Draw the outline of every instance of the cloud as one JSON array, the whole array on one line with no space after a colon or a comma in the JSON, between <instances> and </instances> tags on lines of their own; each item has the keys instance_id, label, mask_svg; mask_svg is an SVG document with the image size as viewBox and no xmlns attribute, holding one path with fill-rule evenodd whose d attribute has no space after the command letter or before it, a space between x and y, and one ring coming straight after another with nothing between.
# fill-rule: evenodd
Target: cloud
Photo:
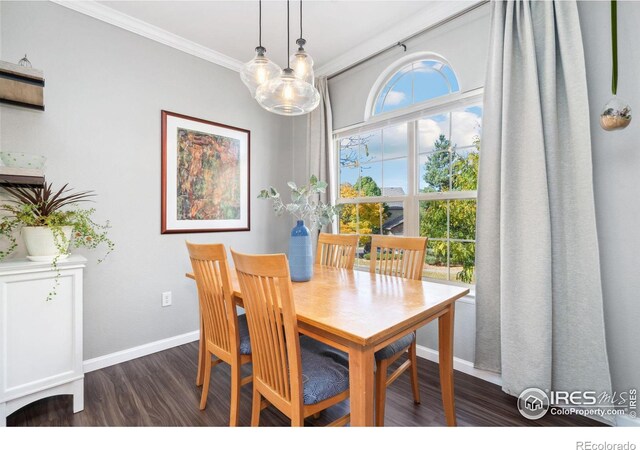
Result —
<instances>
[{"instance_id":1,"label":"cloud","mask_svg":"<svg viewBox=\"0 0 640 450\"><path fill-rule=\"evenodd\" d=\"M405 100L406 96L407 95L403 92L397 91L390 91L386 96L385 101L385 105L394 106L392 105L397 105L401 103Z\"/></svg>"},{"instance_id":2,"label":"cloud","mask_svg":"<svg viewBox=\"0 0 640 450\"><path fill-rule=\"evenodd\" d=\"M426 73L436 71L442 71L443 68L446 67L443 63L437 61L431 60L423 61L419 63L414 63L413 67L413 71L416 72Z\"/></svg>"},{"instance_id":3,"label":"cloud","mask_svg":"<svg viewBox=\"0 0 640 450\"><path fill-rule=\"evenodd\" d=\"M480 135L481 132L482 118L472 112L463 111L452 112L452 132L451 141L459 147L464 146L472 145L475 137Z\"/></svg>"},{"instance_id":4,"label":"cloud","mask_svg":"<svg viewBox=\"0 0 640 450\"><path fill-rule=\"evenodd\" d=\"M448 135L448 121L438 122L432 119L424 119L419 121L419 151L428 151L433 150L434 142L438 140L440 134Z\"/></svg>"}]
</instances>

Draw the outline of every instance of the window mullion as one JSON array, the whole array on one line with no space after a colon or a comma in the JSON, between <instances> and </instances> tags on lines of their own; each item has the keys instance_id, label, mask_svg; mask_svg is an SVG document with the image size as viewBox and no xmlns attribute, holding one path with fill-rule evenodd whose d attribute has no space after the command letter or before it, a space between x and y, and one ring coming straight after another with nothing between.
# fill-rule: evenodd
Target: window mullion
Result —
<instances>
[{"instance_id":1,"label":"window mullion","mask_svg":"<svg viewBox=\"0 0 640 450\"><path fill-rule=\"evenodd\" d=\"M407 164L407 184L408 188L407 197L403 204L405 218L404 223L406 227L405 231L405 235L411 236L415 236L419 235L419 216L416 199L417 185L416 177L417 171L417 134L416 129L417 125L417 121L412 121L407 124L408 159Z\"/></svg>"}]
</instances>

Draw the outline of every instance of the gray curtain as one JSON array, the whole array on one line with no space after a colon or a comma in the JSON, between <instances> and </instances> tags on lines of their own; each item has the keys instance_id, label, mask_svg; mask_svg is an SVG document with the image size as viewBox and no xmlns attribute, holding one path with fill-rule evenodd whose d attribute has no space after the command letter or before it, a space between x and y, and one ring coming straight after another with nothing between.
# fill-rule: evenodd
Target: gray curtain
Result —
<instances>
[{"instance_id":1,"label":"gray curtain","mask_svg":"<svg viewBox=\"0 0 640 450\"><path fill-rule=\"evenodd\" d=\"M477 310L476 367L502 373L504 391L515 396L530 386L545 389L611 391L611 385L606 348L598 248L594 207L589 113L584 56L576 1L499 1L493 3L489 66L485 88L483 130L478 192L477 243Z\"/></svg>"},{"instance_id":2,"label":"gray curtain","mask_svg":"<svg viewBox=\"0 0 640 450\"><path fill-rule=\"evenodd\" d=\"M313 174L317 176L320 180L325 181L329 184L326 194L321 196L321 201L326 202L333 202L333 194L331 190L334 185L334 178L335 170L332 170L334 163L332 118L328 86L328 82L326 77L321 77L316 79L316 87L320 94L320 103L318 107L308 114L307 123L307 136L308 170L307 179Z\"/></svg>"}]
</instances>

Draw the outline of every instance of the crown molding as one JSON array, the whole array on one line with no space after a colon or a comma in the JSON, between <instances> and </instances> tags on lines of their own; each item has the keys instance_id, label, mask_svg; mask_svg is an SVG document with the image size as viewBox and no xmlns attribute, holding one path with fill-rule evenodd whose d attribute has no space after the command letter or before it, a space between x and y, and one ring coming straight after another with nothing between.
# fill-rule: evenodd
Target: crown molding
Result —
<instances>
[{"instance_id":1,"label":"crown molding","mask_svg":"<svg viewBox=\"0 0 640 450\"><path fill-rule=\"evenodd\" d=\"M415 14L386 30L358 45L321 66L315 70L316 76L331 76L369 58L384 49L388 48L396 42L400 42L456 15L484 1L472 0L442 2L422 9Z\"/></svg>"},{"instance_id":2,"label":"crown molding","mask_svg":"<svg viewBox=\"0 0 640 450\"><path fill-rule=\"evenodd\" d=\"M85 0L81 1L75 0L49 0L54 3L126 30L202 59L232 70L238 72L242 69L243 63L233 58L157 27L148 23L115 10L92 0Z\"/></svg>"}]
</instances>

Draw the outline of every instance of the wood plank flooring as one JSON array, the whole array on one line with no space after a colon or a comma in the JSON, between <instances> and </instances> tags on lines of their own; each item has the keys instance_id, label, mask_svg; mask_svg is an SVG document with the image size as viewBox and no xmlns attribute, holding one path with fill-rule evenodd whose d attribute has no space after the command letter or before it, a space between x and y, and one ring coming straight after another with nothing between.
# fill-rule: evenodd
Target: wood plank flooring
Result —
<instances>
[{"instance_id":1,"label":"wood plank flooring","mask_svg":"<svg viewBox=\"0 0 640 450\"><path fill-rule=\"evenodd\" d=\"M86 374L85 381L85 410L73 415L71 396L60 396L41 400L23 408L7 418L7 426L228 426L230 386L228 365L221 364L213 369L210 391L206 411L198 410L201 389L195 386L197 341L165 351ZM459 426L601 426L599 422L578 416L546 416L535 422L521 416L516 407L516 399L502 392L500 387L456 371L455 376L456 411ZM403 375L388 389L385 426L445 426L445 420L441 402L437 364L419 358L419 373L422 405L413 405L409 375ZM324 425L343 415L348 407L348 401L325 411L318 419L305 422L309 426ZM243 386L240 407L240 426L250 425L251 399L251 384ZM271 407L261 413L261 426L289 426L287 418Z\"/></svg>"}]
</instances>

